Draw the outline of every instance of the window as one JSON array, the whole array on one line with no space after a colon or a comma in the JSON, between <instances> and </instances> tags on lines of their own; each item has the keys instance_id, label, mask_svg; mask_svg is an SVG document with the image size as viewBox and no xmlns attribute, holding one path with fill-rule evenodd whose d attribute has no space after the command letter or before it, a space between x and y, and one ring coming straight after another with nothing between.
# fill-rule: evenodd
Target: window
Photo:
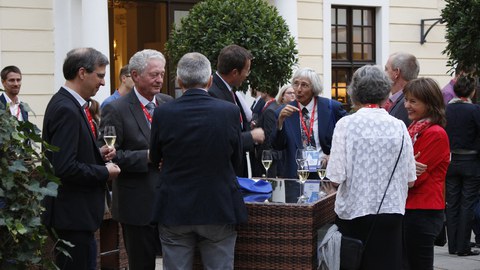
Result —
<instances>
[{"instance_id":1,"label":"window","mask_svg":"<svg viewBox=\"0 0 480 270\"><path fill-rule=\"evenodd\" d=\"M346 109L350 108L350 103L347 92L347 86L355 70L366 64L375 64L375 8L361 7L337 6L332 6L331 13L331 31L332 41L331 46L332 56L332 97L345 105Z\"/></svg>"}]
</instances>

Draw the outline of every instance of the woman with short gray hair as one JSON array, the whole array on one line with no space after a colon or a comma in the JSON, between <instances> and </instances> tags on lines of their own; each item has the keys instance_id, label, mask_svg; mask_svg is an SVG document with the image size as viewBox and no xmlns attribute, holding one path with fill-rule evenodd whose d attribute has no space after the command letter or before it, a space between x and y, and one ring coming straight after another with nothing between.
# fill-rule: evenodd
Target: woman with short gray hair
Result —
<instances>
[{"instance_id":1,"label":"woman with short gray hair","mask_svg":"<svg viewBox=\"0 0 480 270\"><path fill-rule=\"evenodd\" d=\"M344 236L359 239L364 243L365 248L363 253L361 269L402 269L402 224L408 188L416 179L415 163L412 144L406 127L403 122L388 114L381 106L386 101L392 83L382 69L376 66L367 65L357 70L354 74L348 91L357 110L354 114L344 117L338 121L333 136L330 158L327 168L327 176L338 188L335 205L335 211L338 217L336 223L340 231ZM383 256L378 256L380 251Z\"/></svg>"}]
</instances>

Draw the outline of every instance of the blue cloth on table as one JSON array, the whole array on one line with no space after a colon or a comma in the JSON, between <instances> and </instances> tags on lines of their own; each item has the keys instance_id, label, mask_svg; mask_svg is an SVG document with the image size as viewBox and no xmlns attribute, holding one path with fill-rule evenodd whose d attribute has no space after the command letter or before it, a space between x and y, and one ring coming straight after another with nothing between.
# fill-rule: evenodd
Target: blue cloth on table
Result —
<instances>
[{"instance_id":1,"label":"blue cloth on table","mask_svg":"<svg viewBox=\"0 0 480 270\"><path fill-rule=\"evenodd\" d=\"M269 199L270 199L272 194L270 193L244 193L243 196L244 202L264 202Z\"/></svg>"},{"instance_id":2,"label":"blue cloth on table","mask_svg":"<svg viewBox=\"0 0 480 270\"><path fill-rule=\"evenodd\" d=\"M239 185L244 192L251 193L271 193L272 191L272 185L268 181L262 180L255 181L251 179L247 178L237 177Z\"/></svg>"}]
</instances>

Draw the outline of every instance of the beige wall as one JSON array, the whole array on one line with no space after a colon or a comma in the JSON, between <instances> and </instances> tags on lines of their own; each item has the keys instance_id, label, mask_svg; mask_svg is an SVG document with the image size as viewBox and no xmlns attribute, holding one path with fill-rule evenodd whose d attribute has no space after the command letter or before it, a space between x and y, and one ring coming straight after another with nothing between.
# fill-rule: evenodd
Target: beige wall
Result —
<instances>
[{"instance_id":1,"label":"beige wall","mask_svg":"<svg viewBox=\"0 0 480 270\"><path fill-rule=\"evenodd\" d=\"M387 56L392 53L398 51L405 51L416 55L420 63L420 76L427 76L436 79L442 88L450 79L450 76L446 74L449 69L446 65L447 57L440 52L446 47L445 34L445 26L438 24L431 30L427 37L427 42L422 45L420 43L420 19L435 18L440 17L441 10L446 3L442 0L391 0L389 9L383 13L388 17L389 28L384 32L389 35L386 40L389 40L388 44L382 46L387 50ZM324 75L330 76L329 71L324 71L323 61L331 56L324 55L324 23L331 23L323 20L323 10L324 4L328 1L318 0L297 0L298 18L298 34L299 66L303 68L307 66L313 68L320 74L323 80ZM369 4L370 1L336 0L327 2L334 4L344 3L346 5L362 5ZM377 59L377 64L384 65L387 59ZM427 22L426 31L431 22ZM377 25L382 22L377 20Z\"/></svg>"},{"instance_id":2,"label":"beige wall","mask_svg":"<svg viewBox=\"0 0 480 270\"><path fill-rule=\"evenodd\" d=\"M0 68L9 65L17 65L21 70L23 75L20 95L20 99L28 103L36 115L30 114L30 118L33 123L40 125L43 120L43 116L46 105L54 91L53 73L54 71L54 37L53 32L54 28L53 17L53 0L0 0Z\"/></svg>"}]
</instances>

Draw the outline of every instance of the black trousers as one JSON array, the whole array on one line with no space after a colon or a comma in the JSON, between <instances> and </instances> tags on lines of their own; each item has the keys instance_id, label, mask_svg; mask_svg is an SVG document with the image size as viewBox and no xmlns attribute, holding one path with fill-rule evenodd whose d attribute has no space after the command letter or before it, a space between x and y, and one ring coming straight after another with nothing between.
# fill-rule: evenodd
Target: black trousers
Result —
<instances>
[{"instance_id":1,"label":"black trousers","mask_svg":"<svg viewBox=\"0 0 480 270\"><path fill-rule=\"evenodd\" d=\"M407 209L405 213L404 222L404 269L415 270L433 270L434 254L434 243L435 239L442 229L444 216L444 210L411 210Z\"/></svg>"},{"instance_id":2,"label":"black trousers","mask_svg":"<svg viewBox=\"0 0 480 270\"><path fill-rule=\"evenodd\" d=\"M122 223L123 234L125 246L127 252L130 270L154 270L156 265L156 255L159 251L160 247L160 242L157 225L150 225L140 226L125 224Z\"/></svg>"},{"instance_id":3,"label":"black trousers","mask_svg":"<svg viewBox=\"0 0 480 270\"><path fill-rule=\"evenodd\" d=\"M78 231L62 230L54 229L60 239L70 242L70 243L75 246L71 247L65 244L61 240L57 245L67 251L72 258L66 256L61 252L55 251L55 262L58 267L63 270L86 270L90 269L90 263L97 258L91 258L93 253L92 248L92 241L94 241L94 232L84 231Z\"/></svg>"},{"instance_id":4,"label":"black trousers","mask_svg":"<svg viewBox=\"0 0 480 270\"><path fill-rule=\"evenodd\" d=\"M337 218L336 223L342 235L362 240L365 246L362 261L361 269L367 270L383 270L387 269L392 270L400 270L402 265L402 224L403 216L400 214L380 214L378 215L369 215L356 218L352 220L344 220ZM373 223L375 223L371 233L370 232Z\"/></svg>"},{"instance_id":5,"label":"black trousers","mask_svg":"<svg viewBox=\"0 0 480 270\"><path fill-rule=\"evenodd\" d=\"M474 205L477 200L478 193L480 186L480 160L474 155L452 155L452 160L447 172L446 183L446 204L448 247L449 253L453 254L457 252L462 253L470 251L470 246L469 246L474 215Z\"/></svg>"}]
</instances>

